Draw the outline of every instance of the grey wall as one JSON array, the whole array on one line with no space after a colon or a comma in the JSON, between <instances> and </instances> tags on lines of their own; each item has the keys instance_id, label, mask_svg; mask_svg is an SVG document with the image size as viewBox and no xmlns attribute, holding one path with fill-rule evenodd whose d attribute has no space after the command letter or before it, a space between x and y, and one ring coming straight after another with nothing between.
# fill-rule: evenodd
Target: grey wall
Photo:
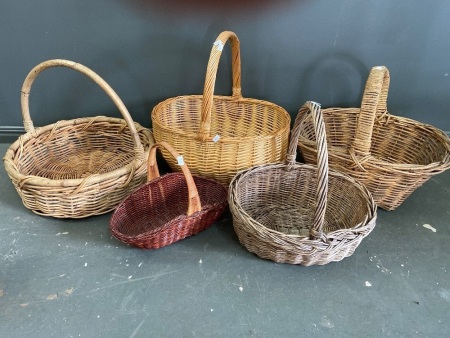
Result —
<instances>
[{"instance_id":1,"label":"grey wall","mask_svg":"<svg viewBox=\"0 0 450 338\"><path fill-rule=\"evenodd\" d=\"M450 14L450 0L243 0L225 1L203 0L44 0L36 1L16 0L0 2L0 129L4 131L23 125L20 110L20 88L27 73L39 62L53 58L64 58L80 62L100 74L118 93L128 107L134 119L147 127L150 123L149 113L155 104L166 98L179 95L201 93L211 44L221 30L234 30L241 40L242 62L242 84L244 96L264 99L282 105L293 115L305 100L319 101L324 106L359 106L364 84L371 66L386 65L391 71L391 87L388 103L391 113L417 119L450 132L448 111L450 104L450 26L447 21ZM31 112L35 125L45 125L63 119L104 114L118 117L118 112L96 86L82 76L66 69L51 69L40 75L31 92ZM223 55L216 88L218 94L230 93L230 60L228 51Z\"/></svg>"}]
</instances>

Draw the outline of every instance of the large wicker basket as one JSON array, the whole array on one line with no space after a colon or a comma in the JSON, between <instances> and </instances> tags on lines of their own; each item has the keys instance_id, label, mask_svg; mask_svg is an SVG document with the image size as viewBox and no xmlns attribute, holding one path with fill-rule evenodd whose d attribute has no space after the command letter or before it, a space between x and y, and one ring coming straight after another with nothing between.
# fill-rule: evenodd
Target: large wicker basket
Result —
<instances>
[{"instance_id":1,"label":"large wicker basket","mask_svg":"<svg viewBox=\"0 0 450 338\"><path fill-rule=\"evenodd\" d=\"M110 230L115 237L123 242L142 248L155 249L165 246L195 234L206 229L219 218L227 205L227 192L225 187L218 182L209 179L196 176L192 176L182 157L166 142L155 143L150 151L148 163L148 183L143 186L126 198L117 208L113 214L110 223ZM164 148L176 159L183 173L170 173L160 177L156 161L156 148Z\"/></svg>"},{"instance_id":2,"label":"large wicker basket","mask_svg":"<svg viewBox=\"0 0 450 338\"><path fill-rule=\"evenodd\" d=\"M373 196L376 203L381 207L387 210L392 210L399 206L413 191L433 176L444 171L450 167L450 140L446 134L435 127L406 118L390 115L387 110L386 103L390 80L388 69L384 67L374 67L371 71L365 87L361 108L331 108L322 110L326 127L329 152L330 167L348 174L365 184ZM313 121L311 117L307 116L301 130L298 145L307 163L316 163L316 153Z\"/></svg>"},{"instance_id":3,"label":"large wicker basket","mask_svg":"<svg viewBox=\"0 0 450 338\"><path fill-rule=\"evenodd\" d=\"M332 170L328 171L326 137L319 104L307 102L301 109L293 127L286 163L268 164L254 167L237 175L230 184L229 193L229 203L233 218L233 225L240 242L250 251L263 258L282 263L300 264L307 266L316 264L321 265L340 260L351 255L362 240L374 229L376 218L376 206L370 194L363 185L347 175ZM318 141L318 166L295 163L298 135L303 116L311 111Z\"/></svg>"},{"instance_id":4,"label":"large wicker basket","mask_svg":"<svg viewBox=\"0 0 450 338\"><path fill-rule=\"evenodd\" d=\"M233 32L221 32L212 48L207 69L203 95L182 96L168 99L158 104L152 111L152 122L154 135L157 142L166 141L175 147L185 158L192 172L199 175L215 179L227 185L237 171L259 164L280 161L287 148L290 123L290 116L284 109L272 103L264 101L242 97L241 90L241 70L239 40ZM232 96L213 96L217 70L223 47L227 40L231 40L232 56L233 84ZM173 170L179 170L176 161L163 149L163 155Z\"/></svg>"},{"instance_id":5,"label":"large wicker basket","mask_svg":"<svg viewBox=\"0 0 450 338\"><path fill-rule=\"evenodd\" d=\"M62 218L79 218L106 213L114 208L129 194L145 182L147 152L153 141L151 132L133 121L121 100L109 85L93 71L75 62L64 60L48 60L34 67L26 78L22 88L22 112L26 134L22 135L9 147L4 158L5 168L25 206L37 214ZM29 110L29 93L35 78L43 71L52 67L66 67L81 72L100 86L117 106L124 119L99 116L64 121L34 129Z\"/></svg>"}]
</instances>

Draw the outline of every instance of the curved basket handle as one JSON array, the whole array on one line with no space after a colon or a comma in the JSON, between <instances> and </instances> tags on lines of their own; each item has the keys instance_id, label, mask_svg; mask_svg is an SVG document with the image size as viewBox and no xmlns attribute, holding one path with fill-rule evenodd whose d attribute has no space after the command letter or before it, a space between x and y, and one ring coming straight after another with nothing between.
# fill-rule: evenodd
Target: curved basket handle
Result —
<instances>
[{"instance_id":1,"label":"curved basket handle","mask_svg":"<svg viewBox=\"0 0 450 338\"><path fill-rule=\"evenodd\" d=\"M384 66L372 67L367 81L364 92L354 140L353 139L352 148L356 155L365 156L370 155L372 133L376 116L385 113L387 110L387 99L390 82L389 70Z\"/></svg>"},{"instance_id":2,"label":"curved basket handle","mask_svg":"<svg viewBox=\"0 0 450 338\"><path fill-rule=\"evenodd\" d=\"M327 204L328 182L328 153L327 148L325 126L321 111L321 105L315 102L307 101L300 109L295 121L294 126L291 132L291 136L286 161L287 169L291 168L295 163L297 152L297 146L302 123L307 114L311 112L313 121L316 138L317 152L317 180L316 203L316 207L313 224L310 230L310 239L314 240L319 239L325 242L326 237L323 231L323 226Z\"/></svg>"},{"instance_id":3,"label":"curved basket handle","mask_svg":"<svg viewBox=\"0 0 450 338\"><path fill-rule=\"evenodd\" d=\"M232 52L232 96L237 99L242 98L241 89L241 71L240 48L240 43L238 38L234 32L228 31L223 31L217 38L213 45L210 55L208 63L205 82L204 86L203 97L201 112L201 122L199 131L197 136L200 140L204 141L210 137L211 117L215 84L218 66L223 48L227 41L230 40Z\"/></svg>"},{"instance_id":4,"label":"curved basket handle","mask_svg":"<svg viewBox=\"0 0 450 338\"><path fill-rule=\"evenodd\" d=\"M201 211L201 204L198 192L193 178L190 171L187 166L184 162L179 154L171 145L164 141L156 143L151 147L149 154L148 162L148 166L147 181L150 181L159 177L160 176L158 168L156 161L156 153L157 149L162 147L166 149L172 156L181 162L180 166L185 177L187 183L188 191L188 196L189 200L188 205L187 216L189 216L196 212Z\"/></svg>"},{"instance_id":5,"label":"curved basket handle","mask_svg":"<svg viewBox=\"0 0 450 338\"><path fill-rule=\"evenodd\" d=\"M101 87L106 94L110 97L124 118L129 128L135 147L136 156L144 159L144 150L134 123L127 109L117 94L100 76L90 69L78 63L72 61L60 59L54 59L52 60L44 61L32 69L27 76L24 81L21 92L21 102L23 121L26 132L34 132L35 129L30 116L29 105L29 96L32 84L38 75L43 71L49 68L58 67L65 67L73 69L85 75Z\"/></svg>"}]
</instances>

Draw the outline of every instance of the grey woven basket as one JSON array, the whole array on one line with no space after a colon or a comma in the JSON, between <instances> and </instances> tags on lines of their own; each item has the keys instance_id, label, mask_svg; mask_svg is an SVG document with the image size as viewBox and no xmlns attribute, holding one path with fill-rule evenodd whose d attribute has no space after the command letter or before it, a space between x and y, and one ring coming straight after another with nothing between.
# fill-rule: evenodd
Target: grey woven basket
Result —
<instances>
[{"instance_id":1,"label":"grey woven basket","mask_svg":"<svg viewBox=\"0 0 450 338\"><path fill-rule=\"evenodd\" d=\"M319 104L308 101L300 110L293 128L288 152L285 163L264 164L238 173L229 185L229 203L233 218L233 225L240 242L250 251L263 258L282 263L300 264L307 266L316 264L321 265L340 260L353 254L360 243L373 229L376 223L376 205L371 195L365 187L350 176L334 171L328 171L327 149L325 131ZM298 137L303 118L307 113L311 113L315 128L318 148L318 166L295 163Z\"/></svg>"}]
</instances>

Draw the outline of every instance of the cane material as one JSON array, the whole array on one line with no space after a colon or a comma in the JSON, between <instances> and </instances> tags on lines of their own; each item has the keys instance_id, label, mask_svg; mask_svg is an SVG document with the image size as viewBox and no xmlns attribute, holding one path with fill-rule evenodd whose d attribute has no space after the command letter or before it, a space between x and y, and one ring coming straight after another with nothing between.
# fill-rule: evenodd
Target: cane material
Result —
<instances>
[{"instance_id":1,"label":"cane material","mask_svg":"<svg viewBox=\"0 0 450 338\"><path fill-rule=\"evenodd\" d=\"M235 33L226 31L221 33L212 47L207 69L203 95L182 96L168 99L158 104L152 111L152 120L153 130L156 141L165 141L169 143L182 153L193 173L218 180L224 184L228 184L237 171L259 164L280 161L285 153L287 148L290 123L290 116L284 109L270 102L242 97L241 90L241 70L239 41ZM228 40L230 40L232 52L232 71L233 83L232 96L215 96L214 92L217 70L222 50ZM179 170L177 164L167 151L163 150L163 155L173 170Z\"/></svg>"},{"instance_id":2,"label":"cane material","mask_svg":"<svg viewBox=\"0 0 450 338\"><path fill-rule=\"evenodd\" d=\"M233 218L233 225L240 242L250 251L263 258L282 263L300 264L307 266L316 264L321 265L340 260L351 255L360 243L374 228L376 219L376 206L370 194L364 186L349 176L332 170L328 171L326 137L319 104L308 101L300 110L291 134L289 149L285 163L268 164L257 166L241 172L232 180L229 190L229 203ZM298 136L303 117L310 112L315 127L317 142L317 166L295 163Z\"/></svg>"},{"instance_id":3,"label":"cane material","mask_svg":"<svg viewBox=\"0 0 450 338\"><path fill-rule=\"evenodd\" d=\"M227 204L227 193L225 187L213 180L196 176L192 177L190 171L182 158L175 149L165 142L155 144L150 150L148 164L148 183L141 187L122 202L113 213L110 223L110 229L113 236L125 243L133 245L140 248L155 249L165 246L195 234L206 229L220 217ZM176 159L183 173L170 173L160 177L156 161L156 148L163 148Z\"/></svg>"},{"instance_id":4,"label":"cane material","mask_svg":"<svg viewBox=\"0 0 450 338\"><path fill-rule=\"evenodd\" d=\"M330 108L322 111L325 123L329 148L330 167L345 173L364 183L372 194L375 201L383 209L392 210L398 207L413 191L424 183L431 177L444 171L450 167L450 140L446 134L435 127L406 118L390 115L387 110L386 104L390 80L388 68L384 67L373 67L367 81L362 101L361 108ZM314 128L311 116L306 116L301 131L298 144L306 163L316 163L316 154Z\"/></svg>"},{"instance_id":5,"label":"cane material","mask_svg":"<svg viewBox=\"0 0 450 338\"><path fill-rule=\"evenodd\" d=\"M25 206L37 214L62 218L79 218L106 213L111 210L130 193L145 182L147 152L153 141L152 133L133 121L123 103L111 87L99 76L88 68L72 61L55 59L43 62L35 67L27 76L22 87L22 112L26 133L10 146L4 158L5 168ZM100 116L63 121L35 129L30 116L29 105L29 94L35 78L43 71L53 67L66 67L84 74L100 86L116 105L124 119Z\"/></svg>"}]
</instances>

